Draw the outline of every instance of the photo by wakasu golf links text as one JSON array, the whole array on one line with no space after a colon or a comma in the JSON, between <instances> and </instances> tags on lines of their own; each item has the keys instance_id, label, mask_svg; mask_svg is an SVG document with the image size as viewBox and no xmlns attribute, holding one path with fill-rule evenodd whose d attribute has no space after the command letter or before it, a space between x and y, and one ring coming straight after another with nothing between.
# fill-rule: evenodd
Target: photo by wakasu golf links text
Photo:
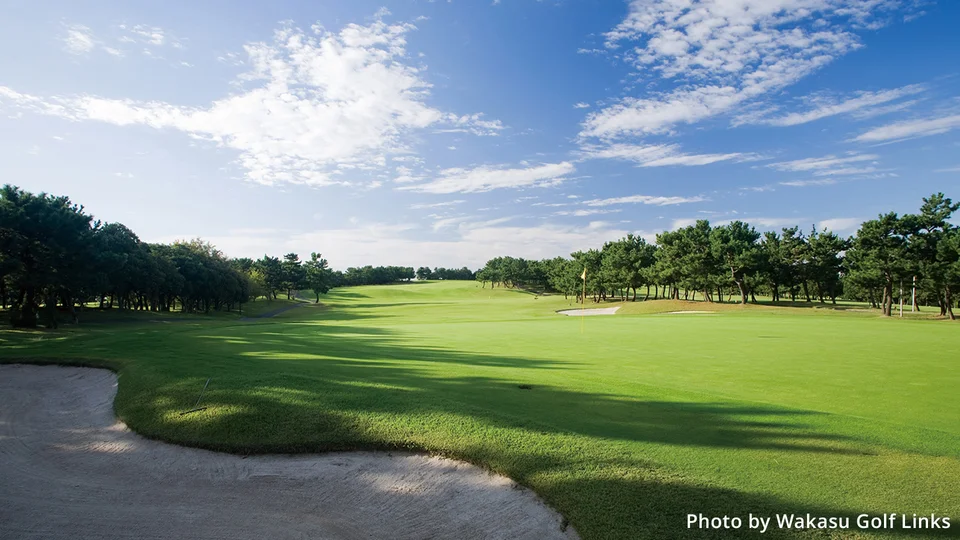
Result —
<instances>
[{"instance_id":1,"label":"photo by wakasu golf links text","mask_svg":"<svg viewBox=\"0 0 960 540\"><path fill-rule=\"evenodd\" d=\"M0 167L0 539L672 539L676 538L893 539L960 538L960 44L960 3L946 0L780 0L448 1L81 3L58 1L0 6Z\"/></svg>"}]
</instances>

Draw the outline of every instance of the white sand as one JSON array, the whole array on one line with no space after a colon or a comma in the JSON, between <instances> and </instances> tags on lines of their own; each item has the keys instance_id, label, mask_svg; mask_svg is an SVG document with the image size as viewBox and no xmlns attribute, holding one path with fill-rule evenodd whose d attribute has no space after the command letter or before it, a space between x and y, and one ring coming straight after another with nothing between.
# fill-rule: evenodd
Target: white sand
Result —
<instances>
[{"instance_id":1,"label":"white sand","mask_svg":"<svg viewBox=\"0 0 960 540\"><path fill-rule=\"evenodd\" d=\"M708 314L717 313L714 311L703 311L691 310L687 310L685 311L677 311L667 312L667 314Z\"/></svg>"},{"instance_id":2,"label":"white sand","mask_svg":"<svg viewBox=\"0 0 960 540\"><path fill-rule=\"evenodd\" d=\"M111 410L118 380L113 373L100 369L11 365L0 365L0 538L37 539L98 538L177 539L388 538L577 538L572 528L561 530L562 517L510 480L462 462L421 455L362 452L290 456L241 456L191 449L144 439L116 420Z\"/></svg>"},{"instance_id":3,"label":"white sand","mask_svg":"<svg viewBox=\"0 0 960 540\"><path fill-rule=\"evenodd\" d=\"M607 315L614 315L621 306L616 307L606 308L596 308L563 310L556 312L562 314L569 316L584 316Z\"/></svg>"}]
</instances>

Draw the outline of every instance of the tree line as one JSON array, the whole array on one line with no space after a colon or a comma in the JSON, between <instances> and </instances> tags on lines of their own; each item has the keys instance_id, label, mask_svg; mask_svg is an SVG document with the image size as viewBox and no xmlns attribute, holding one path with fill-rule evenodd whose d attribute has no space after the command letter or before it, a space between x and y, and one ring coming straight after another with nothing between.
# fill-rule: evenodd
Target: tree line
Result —
<instances>
[{"instance_id":1,"label":"tree line","mask_svg":"<svg viewBox=\"0 0 960 540\"><path fill-rule=\"evenodd\" d=\"M458 269L450 269L439 267L432 270L428 267L419 267L416 271L416 276L418 280L463 280L470 281L474 280L476 276L475 272L466 267Z\"/></svg>"},{"instance_id":2,"label":"tree line","mask_svg":"<svg viewBox=\"0 0 960 540\"><path fill-rule=\"evenodd\" d=\"M960 288L960 229L949 222L960 205L939 193L924 198L919 213L901 215L891 212L862 223L854 237L844 238L826 229L804 232L797 227L784 228L779 232L760 232L742 220L712 227L707 219L677 230L659 233L654 244L632 234L594 249L572 253L570 257L536 260L501 256L490 260L475 276L483 284L556 292L582 300L582 272L586 270L585 290L595 303L612 298L637 300L638 289L644 289L643 299L663 298L715 301L735 299L741 303L756 302L756 295L765 295L776 301L836 302L837 298L867 302L891 316L895 301L915 290L914 309L922 304L939 306L941 316L954 317L955 292Z\"/></svg>"},{"instance_id":3,"label":"tree line","mask_svg":"<svg viewBox=\"0 0 960 540\"><path fill-rule=\"evenodd\" d=\"M119 223L102 223L85 212L83 206L73 203L68 197L29 193L15 186L5 185L0 190L0 309L8 309L9 323L19 327L35 327L40 322L56 327L59 316L68 316L77 322L77 309L92 303L104 309L199 312L231 311L258 297L274 299L284 293L289 300L299 291L312 290L316 302L333 287L392 283L414 279L413 267L369 266L334 272L320 253L311 253L309 259L303 260L294 252L280 258L266 255L262 259L229 258L211 244L198 239L165 244L144 242L130 229Z\"/></svg>"}]
</instances>

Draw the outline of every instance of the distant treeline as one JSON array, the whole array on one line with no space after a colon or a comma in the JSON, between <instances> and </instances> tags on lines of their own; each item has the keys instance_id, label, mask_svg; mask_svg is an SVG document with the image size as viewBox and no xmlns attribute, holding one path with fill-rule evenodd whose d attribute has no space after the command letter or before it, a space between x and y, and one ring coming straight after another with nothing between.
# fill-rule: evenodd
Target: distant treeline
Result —
<instances>
[{"instance_id":1,"label":"distant treeline","mask_svg":"<svg viewBox=\"0 0 960 540\"><path fill-rule=\"evenodd\" d=\"M439 267L432 270L428 267L421 267L416 270L416 276L418 280L466 280L471 281L475 279L476 273L465 266L459 269L450 269Z\"/></svg>"},{"instance_id":2,"label":"distant treeline","mask_svg":"<svg viewBox=\"0 0 960 540\"><path fill-rule=\"evenodd\" d=\"M756 302L756 295L768 295L774 300L836 302L837 298L869 302L888 316L902 293L909 304L914 283L917 291L916 304L939 306L941 316L953 318L954 292L960 289L960 229L948 222L960 205L940 193L924 198L919 213L900 216L891 212L863 223L854 237L844 238L829 231L813 229L806 235L796 227L761 234L748 224L740 221L713 227L705 219L687 227L658 234L654 245L635 235L605 243L601 249L574 252L570 257L539 260L505 257L492 258L475 276L481 283L557 292L580 299L583 285L581 274L586 268L586 293L596 302L613 297L637 299L637 288L644 288L644 299L664 297L718 301L735 296L741 303Z\"/></svg>"},{"instance_id":3,"label":"distant treeline","mask_svg":"<svg viewBox=\"0 0 960 540\"><path fill-rule=\"evenodd\" d=\"M208 312L212 310L235 310L243 303L259 297L276 298L281 291L291 298L296 291L312 290L317 300L332 288L340 286L382 284L415 279L413 267L362 267L333 272L319 252L302 261L296 253L288 253L282 258L267 256L257 260L246 258L229 258L210 244L199 239L163 244L143 243L134 232L120 223L100 223L68 198L27 192L8 184L0 189L0 309L10 307L9 320L14 326L33 327L41 321L49 326L56 326L59 314L77 319L76 307L92 303L108 308L160 311Z\"/></svg>"}]
</instances>

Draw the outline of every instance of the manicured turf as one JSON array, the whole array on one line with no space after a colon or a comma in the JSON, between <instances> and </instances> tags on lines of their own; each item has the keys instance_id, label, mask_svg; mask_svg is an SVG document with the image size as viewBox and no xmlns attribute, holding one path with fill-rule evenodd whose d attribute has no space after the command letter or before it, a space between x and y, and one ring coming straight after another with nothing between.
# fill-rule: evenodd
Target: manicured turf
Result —
<instances>
[{"instance_id":1,"label":"manicured turf","mask_svg":"<svg viewBox=\"0 0 960 540\"><path fill-rule=\"evenodd\" d=\"M960 523L960 326L945 321L889 320L868 313L802 309L728 309L705 315L643 314L580 318L556 316L571 300L454 282L340 289L323 298L324 307L302 306L272 320L191 319L175 324L153 322L89 325L52 332L0 331L0 362L29 357L67 359L119 370L118 415L139 433L173 442L235 452L300 452L360 448L406 448L424 450L479 463L529 486L566 516L584 538L630 538L707 537L706 532L685 529L688 512L711 516L808 512L826 516L889 512L951 515L954 535ZM650 301L645 308L626 306L624 312L712 309L704 304L656 307ZM207 377L206 411L182 417L177 412L191 408ZM764 537L800 535L770 530Z\"/></svg>"}]
</instances>

